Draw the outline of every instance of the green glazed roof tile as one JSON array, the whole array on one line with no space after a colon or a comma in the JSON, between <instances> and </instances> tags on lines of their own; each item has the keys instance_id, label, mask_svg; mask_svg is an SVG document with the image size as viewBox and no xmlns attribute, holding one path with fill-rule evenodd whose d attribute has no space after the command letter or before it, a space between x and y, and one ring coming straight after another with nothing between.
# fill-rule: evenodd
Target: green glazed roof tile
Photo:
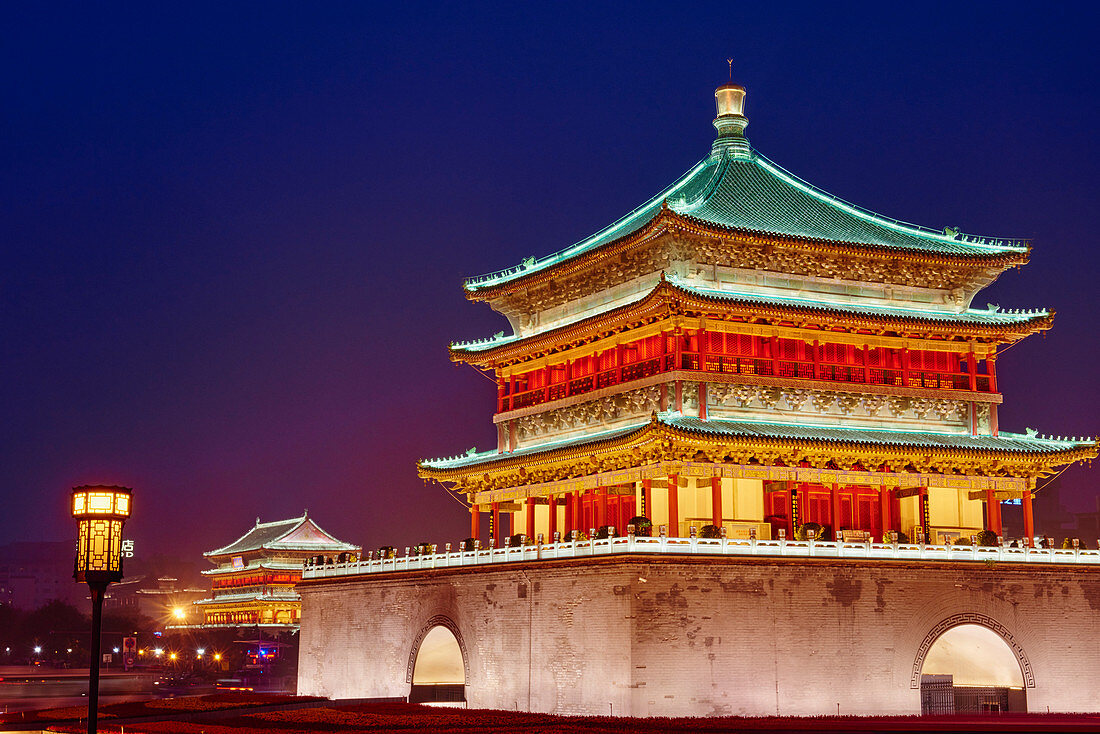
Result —
<instances>
[{"instance_id":1,"label":"green glazed roof tile","mask_svg":"<svg viewBox=\"0 0 1100 734\"><path fill-rule=\"evenodd\" d=\"M891 219L849 203L807 183L755 152L745 158L725 154L712 156L700 162L670 186L621 219L571 247L540 259L532 258L513 268L465 280L468 292L502 284L591 251L640 230L657 215L664 201L676 213L713 225L768 234L923 252L931 254L971 256L1023 252L1029 247L1025 241L967 235L950 230L936 230Z\"/></svg>"},{"instance_id":2,"label":"green glazed roof tile","mask_svg":"<svg viewBox=\"0 0 1100 734\"><path fill-rule=\"evenodd\" d=\"M657 415L658 421L674 428L703 434L786 440L824 441L931 448L993 451L1042 454L1095 445L1095 438L1056 438L1039 435L1029 430L1025 435L1001 431L998 436L973 436L966 434L929 431L900 430L715 419L705 420L670 412ZM432 469L455 469L519 457L536 455L551 450L583 445L624 436L645 426L641 423L599 434L557 441L502 454L495 451L473 452L458 457L420 461L421 466Z\"/></svg>"},{"instance_id":3,"label":"green glazed roof tile","mask_svg":"<svg viewBox=\"0 0 1100 734\"><path fill-rule=\"evenodd\" d=\"M1003 325L1018 324L1050 316L1051 312L1047 309L1003 310L993 304L984 309L969 308L960 312L940 309L933 306L897 306L887 305L876 307L869 306L869 301L850 303L811 297L789 297L727 291L689 286L678 282L670 275L669 280L686 293L724 301L731 303L751 303L792 307L821 311L835 311L857 315L915 319L932 322L945 322L958 324ZM478 353L519 341L519 336L500 333L492 337L474 341L451 343L452 350ZM650 292L640 294L632 303L643 300ZM531 338L545 332L537 330L523 338ZM598 315L603 312L597 311L584 318ZM624 307L617 303L612 309Z\"/></svg>"}]
</instances>

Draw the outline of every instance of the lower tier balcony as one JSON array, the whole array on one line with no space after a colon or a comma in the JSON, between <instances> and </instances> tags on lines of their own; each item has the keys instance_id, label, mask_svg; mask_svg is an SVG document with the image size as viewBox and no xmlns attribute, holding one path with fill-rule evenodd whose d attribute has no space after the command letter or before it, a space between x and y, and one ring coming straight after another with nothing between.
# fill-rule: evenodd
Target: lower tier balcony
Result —
<instances>
[{"instance_id":1,"label":"lower tier balcony","mask_svg":"<svg viewBox=\"0 0 1100 734\"><path fill-rule=\"evenodd\" d=\"M381 559L365 559L354 562L308 566L302 571L304 580L377 573L421 571L439 568L471 567L504 563L524 563L620 555L697 556L772 557L814 559L847 559L852 561L973 563L1074 564L1100 566L1100 550L1012 547L1008 546L948 545L832 541L773 539L719 539L628 536L529 544L500 548L478 548L468 551L451 551L448 543L440 552L412 555L407 548L405 555Z\"/></svg>"}]
</instances>

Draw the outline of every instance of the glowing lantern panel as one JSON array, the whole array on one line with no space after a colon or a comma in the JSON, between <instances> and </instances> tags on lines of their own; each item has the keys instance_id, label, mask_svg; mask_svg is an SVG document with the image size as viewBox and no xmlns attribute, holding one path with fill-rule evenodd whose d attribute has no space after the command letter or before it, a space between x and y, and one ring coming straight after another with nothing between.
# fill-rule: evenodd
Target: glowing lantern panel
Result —
<instances>
[{"instance_id":1,"label":"glowing lantern panel","mask_svg":"<svg viewBox=\"0 0 1100 734\"><path fill-rule=\"evenodd\" d=\"M74 579L91 583L116 581L122 578L121 548L123 524L130 514L132 490L123 487L83 486L72 489L72 515L78 522L78 537L74 573Z\"/></svg>"}]
</instances>

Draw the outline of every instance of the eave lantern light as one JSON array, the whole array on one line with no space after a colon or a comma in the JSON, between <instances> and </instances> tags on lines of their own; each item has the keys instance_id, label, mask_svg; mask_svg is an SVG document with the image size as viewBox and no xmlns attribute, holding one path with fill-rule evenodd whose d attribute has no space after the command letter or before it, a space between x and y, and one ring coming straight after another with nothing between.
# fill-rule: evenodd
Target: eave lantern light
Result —
<instances>
[{"instance_id":1,"label":"eave lantern light","mask_svg":"<svg viewBox=\"0 0 1100 734\"><path fill-rule=\"evenodd\" d=\"M91 662L89 673L89 700L88 733L96 732L97 723L102 607L104 595L108 584L122 579L122 533L124 524L131 514L132 489L115 486L90 485L72 488L71 511L79 526L74 571L74 580L88 584L91 591L93 608L92 615Z\"/></svg>"}]
</instances>

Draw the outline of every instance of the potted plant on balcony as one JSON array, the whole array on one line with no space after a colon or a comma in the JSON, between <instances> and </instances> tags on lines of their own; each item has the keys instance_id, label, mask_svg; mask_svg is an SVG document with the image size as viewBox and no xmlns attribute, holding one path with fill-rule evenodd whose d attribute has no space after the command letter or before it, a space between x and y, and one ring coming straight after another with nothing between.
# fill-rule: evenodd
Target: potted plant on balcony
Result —
<instances>
[{"instance_id":1,"label":"potted plant on balcony","mask_svg":"<svg viewBox=\"0 0 1100 734\"><path fill-rule=\"evenodd\" d=\"M717 525L709 524L703 526L700 530L699 538L708 539L719 539L721 535L720 529Z\"/></svg>"},{"instance_id":2,"label":"potted plant on balcony","mask_svg":"<svg viewBox=\"0 0 1100 734\"><path fill-rule=\"evenodd\" d=\"M998 544L997 534L990 530L983 530L977 534L978 545L986 547L996 547Z\"/></svg>"},{"instance_id":3,"label":"potted plant on balcony","mask_svg":"<svg viewBox=\"0 0 1100 734\"><path fill-rule=\"evenodd\" d=\"M809 531L813 530L814 539L818 540L822 539L823 526L816 522L808 522L800 525L796 528L795 535L795 539L801 541L805 541L809 539Z\"/></svg>"},{"instance_id":4,"label":"potted plant on balcony","mask_svg":"<svg viewBox=\"0 0 1100 734\"><path fill-rule=\"evenodd\" d=\"M633 525L635 529L635 536L642 537L652 537L653 522L648 518L643 516L635 516L629 519L628 524Z\"/></svg>"}]
</instances>

